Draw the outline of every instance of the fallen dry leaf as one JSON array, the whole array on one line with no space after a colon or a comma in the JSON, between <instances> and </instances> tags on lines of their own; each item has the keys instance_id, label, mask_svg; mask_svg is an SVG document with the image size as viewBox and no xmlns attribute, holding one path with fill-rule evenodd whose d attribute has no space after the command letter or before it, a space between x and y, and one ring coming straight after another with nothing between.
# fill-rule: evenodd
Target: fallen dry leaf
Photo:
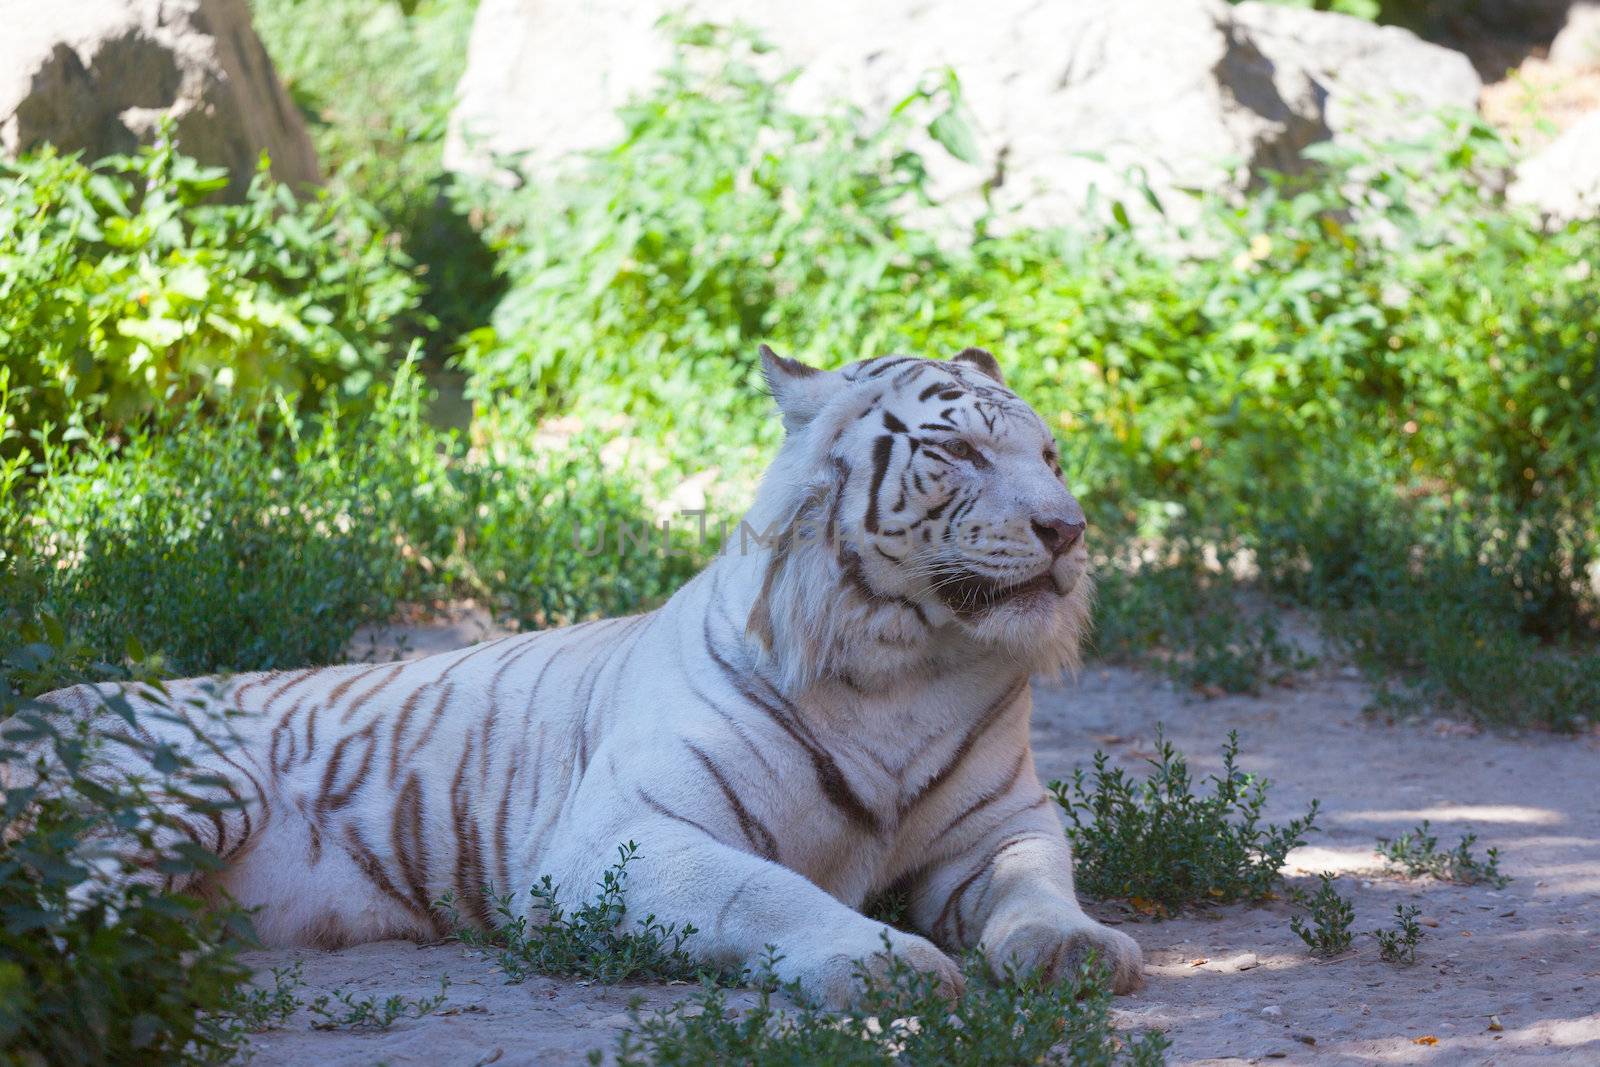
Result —
<instances>
[{"instance_id":1,"label":"fallen dry leaf","mask_svg":"<svg viewBox=\"0 0 1600 1067\"><path fill-rule=\"evenodd\" d=\"M1435 1035L1423 1035L1412 1039L1413 1043L1420 1045L1431 1046L1439 1044L1439 1040Z\"/></svg>"}]
</instances>

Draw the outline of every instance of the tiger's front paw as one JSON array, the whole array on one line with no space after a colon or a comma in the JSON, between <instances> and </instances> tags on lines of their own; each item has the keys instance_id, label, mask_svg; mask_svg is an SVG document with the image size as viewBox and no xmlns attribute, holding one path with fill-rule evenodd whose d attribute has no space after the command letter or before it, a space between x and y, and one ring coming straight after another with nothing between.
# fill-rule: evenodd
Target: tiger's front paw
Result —
<instances>
[{"instance_id":1,"label":"tiger's front paw","mask_svg":"<svg viewBox=\"0 0 1600 1067\"><path fill-rule=\"evenodd\" d=\"M1110 971L1112 991L1118 994L1130 993L1142 986L1142 951L1130 936L1080 915L1072 918L1058 917L1019 918L985 934L983 948L991 970L999 976L1008 964L1020 972L1039 970L1050 980L1073 976L1091 952Z\"/></svg>"},{"instance_id":2,"label":"tiger's front paw","mask_svg":"<svg viewBox=\"0 0 1600 1067\"><path fill-rule=\"evenodd\" d=\"M957 962L925 938L889 928L889 944L887 953L880 932L875 931L872 937L848 946L839 944L819 945L787 956L779 965L780 978L798 979L806 995L824 1007L834 1010L845 1010L855 1005L864 991L862 972L881 980L889 966L889 953L907 963L916 971L933 975L946 996L955 999L964 991L965 979Z\"/></svg>"}]
</instances>

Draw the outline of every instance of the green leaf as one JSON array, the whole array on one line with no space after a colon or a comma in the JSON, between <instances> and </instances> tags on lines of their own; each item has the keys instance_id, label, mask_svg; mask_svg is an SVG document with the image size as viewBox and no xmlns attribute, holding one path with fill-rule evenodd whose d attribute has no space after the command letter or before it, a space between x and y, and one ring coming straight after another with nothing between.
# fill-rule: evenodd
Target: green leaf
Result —
<instances>
[{"instance_id":1,"label":"green leaf","mask_svg":"<svg viewBox=\"0 0 1600 1067\"><path fill-rule=\"evenodd\" d=\"M928 133L955 158L970 164L981 163L981 155L973 132L969 124L952 108L941 113L928 125Z\"/></svg>"}]
</instances>

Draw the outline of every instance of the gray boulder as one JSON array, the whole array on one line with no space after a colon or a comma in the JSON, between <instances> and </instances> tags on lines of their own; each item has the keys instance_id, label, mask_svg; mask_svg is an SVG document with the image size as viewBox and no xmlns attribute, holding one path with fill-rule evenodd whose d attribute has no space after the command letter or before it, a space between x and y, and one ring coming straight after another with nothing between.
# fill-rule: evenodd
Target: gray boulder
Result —
<instances>
[{"instance_id":1,"label":"gray boulder","mask_svg":"<svg viewBox=\"0 0 1600 1067\"><path fill-rule=\"evenodd\" d=\"M1190 203L1177 188L1239 189L1263 168L1296 170L1305 145L1362 129L1403 134L1436 106L1473 107L1480 85L1467 59L1402 31L1336 15L1214 0L995 0L983 5L960 0L817 0L804 4L766 0L688 0L693 19L751 24L779 49L772 70L798 66L797 102L812 108L840 98L881 116L931 71L949 65L959 73L985 167L970 167L931 154L935 193L957 199L993 180L1003 159L1004 181L995 198L1029 221L1065 221L1081 213L1092 188L1129 199L1125 176L1140 171L1171 210ZM461 171L492 173L509 154L536 175L569 153L613 143L621 131L614 109L653 84L671 51L656 21L682 0L589 0L484 0L479 7L446 155L447 165Z\"/></svg>"},{"instance_id":2,"label":"gray boulder","mask_svg":"<svg viewBox=\"0 0 1600 1067\"><path fill-rule=\"evenodd\" d=\"M128 150L153 139L163 118L173 119L175 140L186 153L232 172L231 195L240 196L263 150L269 152L274 176L293 184L319 181L315 152L300 115L285 92L251 23L246 0L0 0L0 151L13 157L44 142L94 158Z\"/></svg>"}]
</instances>

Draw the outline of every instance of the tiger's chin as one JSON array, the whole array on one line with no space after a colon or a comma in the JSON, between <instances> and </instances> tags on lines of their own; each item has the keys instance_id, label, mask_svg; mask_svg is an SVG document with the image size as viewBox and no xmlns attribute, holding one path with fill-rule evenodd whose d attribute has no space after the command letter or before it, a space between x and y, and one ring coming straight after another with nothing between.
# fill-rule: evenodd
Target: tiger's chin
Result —
<instances>
[{"instance_id":1,"label":"tiger's chin","mask_svg":"<svg viewBox=\"0 0 1600 1067\"><path fill-rule=\"evenodd\" d=\"M1031 673L1052 677L1079 669L1081 644L1089 629L1094 583L1083 560L1062 559L1050 571L1018 584L989 588L983 595L947 604L960 624L979 644L1021 662Z\"/></svg>"}]
</instances>

